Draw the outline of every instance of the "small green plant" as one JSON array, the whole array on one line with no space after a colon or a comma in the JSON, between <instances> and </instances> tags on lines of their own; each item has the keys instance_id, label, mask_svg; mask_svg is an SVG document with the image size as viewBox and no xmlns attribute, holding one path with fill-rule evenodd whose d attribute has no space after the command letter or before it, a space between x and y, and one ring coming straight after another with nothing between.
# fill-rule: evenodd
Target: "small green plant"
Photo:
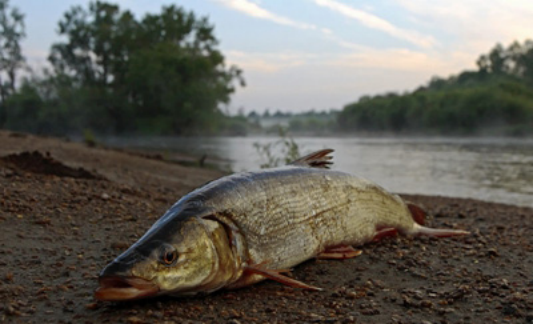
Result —
<instances>
[{"instance_id":1,"label":"small green plant","mask_svg":"<svg viewBox=\"0 0 534 324\"><path fill-rule=\"evenodd\" d=\"M95 136L93 132L89 129L84 129L83 132L83 141L87 146L91 147L95 147L97 144Z\"/></svg>"},{"instance_id":2,"label":"small green plant","mask_svg":"<svg viewBox=\"0 0 534 324\"><path fill-rule=\"evenodd\" d=\"M279 126L278 131L279 138L276 141L263 144L256 142L253 145L259 155L264 162L259 166L262 168L271 168L280 166L281 163L287 164L295 160L300 157L299 146L290 135L288 135L287 129ZM280 152L281 156L277 153Z\"/></svg>"}]
</instances>

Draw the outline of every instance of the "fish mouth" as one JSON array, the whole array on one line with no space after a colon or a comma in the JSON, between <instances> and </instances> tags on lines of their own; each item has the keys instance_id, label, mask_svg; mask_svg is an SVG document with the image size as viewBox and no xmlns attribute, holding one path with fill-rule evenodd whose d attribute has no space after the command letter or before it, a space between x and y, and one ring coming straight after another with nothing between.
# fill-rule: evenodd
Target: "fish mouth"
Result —
<instances>
[{"instance_id":1,"label":"fish mouth","mask_svg":"<svg viewBox=\"0 0 534 324\"><path fill-rule=\"evenodd\" d=\"M99 277L99 283L100 287L96 289L94 295L97 300L106 301L120 301L136 299L154 296L159 292L159 287L150 281L137 277L107 276Z\"/></svg>"}]
</instances>

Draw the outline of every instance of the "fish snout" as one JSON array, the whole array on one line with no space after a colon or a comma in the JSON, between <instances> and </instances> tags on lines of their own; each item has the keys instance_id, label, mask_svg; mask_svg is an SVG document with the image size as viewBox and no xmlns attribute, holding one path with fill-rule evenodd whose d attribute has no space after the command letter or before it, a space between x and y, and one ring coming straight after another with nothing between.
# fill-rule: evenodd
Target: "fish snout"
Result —
<instances>
[{"instance_id":1,"label":"fish snout","mask_svg":"<svg viewBox=\"0 0 534 324\"><path fill-rule=\"evenodd\" d=\"M151 281L141 278L132 276L128 277L113 275L106 276L101 274L99 277L99 288L97 288L94 295L96 299L104 301L119 301L137 299L157 295L159 288L156 284ZM102 272L104 273L106 269Z\"/></svg>"},{"instance_id":2,"label":"fish snout","mask_svg":"<svg viewBox=\"0 0 534 324\"><path fill-rule=\"evenodd\" d=\"M104 301L118 301L135 299L153 296L159 292L159 288L156 284L149 280L132 275L132 262L119 262L116 260L106 266L99 275L99 286L95 291L94 295L96 299Z\"/></svg>"},{"instance_id":3,"label":"fish snout","mask_svg":"<svg viewBox=\"0 0 534 324\"><path fill-rule=\"evenodd\" d=\"M99 274L99 278L106 277L126 277L131 276L131 267L132 266L127 263L123 262L118 262L115 260L107 265Z\"/></svg>"}]
</instances>

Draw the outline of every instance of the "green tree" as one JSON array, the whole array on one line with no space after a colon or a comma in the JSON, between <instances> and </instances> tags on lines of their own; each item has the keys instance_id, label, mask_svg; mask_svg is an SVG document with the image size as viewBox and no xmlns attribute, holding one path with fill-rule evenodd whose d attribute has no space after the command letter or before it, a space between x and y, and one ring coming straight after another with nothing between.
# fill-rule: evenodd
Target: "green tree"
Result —
<instances>
[{"instance_id":1,"label":"green tree","mask_svg":"<svg viewBox=\"0 0 534 324\"><path fill-rule=\"evenodd\" d=\"M182 133L194 128L204 127L211 130L215 128L214 124L221 115L218 106L229 101L230 94L235 91L235 82L244 87L241 71L236 66L227 67L222 54L217 48L218 42L213 33L214 28L206 18L197 18L194 14L176 6L163 7L161 14L147 14L140 22L128 11L121 11L117 5L98 1L90 3L88 10L78 5L67 12L59 23L59 34L66 36L67 42L54 44L49 58L56 74L72 78L72 91L83 93L79 97L91 121L89 126L99 128L111 125L111 130L116 132L133 131L154 131L170 133Z\"/></svg>"},{"instance_id":2,"label":"green tree","mask_svg":"<svg viewBox=\"0 0 534 324\"><path fill-rule=\"evenodd\" d=\"M5 102L8 97L14 93L16 89L17 73L20 69L24 67L25 61L21 51L20 42L25 36L24 15L20 13L17 8L9 8L9 0L0 0L0 125L5 124L7 117L6 107Z\"/></svg>"},{"instance_id":3,"label":"green tree","mask_svg":"<svg viewBox=\"0 0 534 324\"><path fill-rule=\"evenodd\" d=\"M488 58L490 62L491 70L492 73L504 73L506 70L506 56L505 51L502 45L501 44L497 44L490 52L488 56Z\"/></svg>"},{"instance_id":4,"label":"green tree","mask_svg":"<svg viewBox=\"0 0 534 324\"><path fill-rule=\"evenodd\" d=\"M512 65L511 73L532 83L533 71L533 44L532 40L526 40L523 45L516 41L510 45L510 46L507 50L510 61L512 61L511 65Z\"/></svg>"},{"instance_id":5,"label":"green tree","mask_svg":"<svg viewBox=\"0 0 534 324\"><path fill-rule=\"evenodd\" d=\"M138 25L130 11L121 12L118 6L102 2L91 2L87 10L80 6L75 6L65 13L63 18L58 25L58 30L60 35L66 36L68 42L53 44L49 60L54 68L55 75L61 78L71 78L73 82L61 84L69 88L61 89L58 94L63 94L62 101L74 96L78 97L81 104L82 111L77 113L86 116L86 127L119 132L126 131L132 120L129 106L128 91L125 87L125 83L129 62L135 43L135 37Z\"/></svg>"},{"instance_id":6,"label":"green tree","mask_svg":"<svg viewBox=\"0 0 534 324\"><path fill-rule=\"evenodd\" d=\"M528 40L523 43L514 42L507 49L498 43L488 54L480 56L477 61L479 71L464 71L448 78L432 77L427 86L421 87L411 93L400 95L390 94L362 97L358 102L347 105L338 116L338 125L342 130L353 131L384 131L435 134L458 134L531 135L532 128L532 41Z\"/></svg>"},{"instance_id":7,"label":"green tree","mask_svg":"<svg viewBox=\"0 0 534 324\"><path fill-rule=\"evenodd\" d=\"M213 118L221 114L217 105L229 102L229 95L235 91L232 80L238 80L244 85L240 70L235 67L226 68L223 55L216 48L218 41L213 35L213 28L205 18L197 19L194 15L174 6L163 8L162 15L147 15L140 24L142 28L139 38L146 46L132 55L131 64L126 82L131 90L137 111L147 119L156 114L155 124L168 123L167 127L178 133L188 127L213 129Z\"/></svg>"},{"instance_id":8,"label":"green tree","mask_svg":"<svg viewBox=\"0 0 534 324\"><path fill-rule=\"evenodd\" d=\"M488 54L481 55L477 61L477 64L479 68L479 73L486 77L489 74L506 74L513 75L525 80L532 82L532 71L533 61L532 57L533 45L532 40L527 40L522 44L516 41L514 41L506 50L501 44L497 44Z\"/></svg>"}]
</instances>

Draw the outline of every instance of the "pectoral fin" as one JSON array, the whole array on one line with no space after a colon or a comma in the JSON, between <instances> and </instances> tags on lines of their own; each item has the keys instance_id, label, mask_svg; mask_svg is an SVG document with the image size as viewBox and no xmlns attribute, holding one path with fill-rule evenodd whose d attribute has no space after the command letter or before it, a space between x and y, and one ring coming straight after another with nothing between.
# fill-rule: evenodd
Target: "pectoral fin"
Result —
<instances>
[{"instance_id":1,"label":"pectoral fin","mask_svg":"<svg viewBox=\"0 0 534 324\"><path fill-rule=\"evenodd\" d=\"M283 269L275 270L265 269L263 264L258 264L256 265L250 265L245 267L245 272L251 274L257 274L291 287L305 289L310 290L321 291L322 289L318 287L312 286L302 282L280 274L292 271L289 269Z\"/></svg>"}]
</instances>

